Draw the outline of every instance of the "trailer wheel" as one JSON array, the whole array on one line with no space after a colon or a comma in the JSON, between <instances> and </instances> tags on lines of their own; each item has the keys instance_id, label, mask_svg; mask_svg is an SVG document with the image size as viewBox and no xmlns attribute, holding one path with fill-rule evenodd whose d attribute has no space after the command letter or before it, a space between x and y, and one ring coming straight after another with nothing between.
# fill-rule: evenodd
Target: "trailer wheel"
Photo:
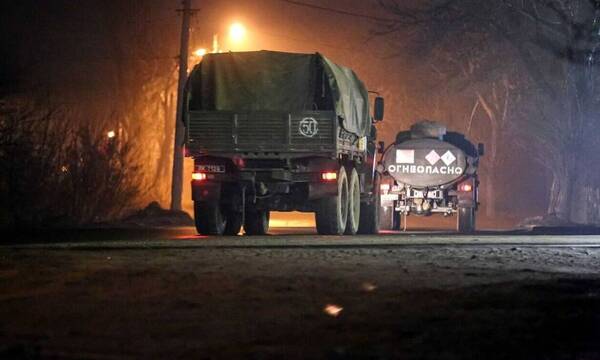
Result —
<instances>
[{"instance_id":1,"label":"trailer wheel","mask_svg":"<svg viewBox=\"0 0 600 360\"><path fill-rule=\"evenodd\" d=\"M361 203L360 218L360 222L358 230L358 233L363 234L378 234L380 229L381 202L380 193L380 187L381 179L379 173L376 173L373 183L372 201L367 203Z\"/></svg>"},{"instance_id":2,"label":"trailer wheel","mask_svg":"<svg viewBox=\"0 0 600 360\"><path fill-rule=\"evenodd\" d=\"M392 230L396 231L400 231L401 230L403 225L402 222L403 215L399 212L395 211L395 206L393 206L391 210L392 212Z\"/></svg>"},{"instance_id":3,"label":"trailer wheel","mask_svg":"<svg viewBox=\"0 0 600 360\"><path fill-rule=\"evenodd\" d=\"M270 217L270 212L265 210L248 210L245 215L244 226L245 234L250 236L257 235L265 235L268 233Z\"/></svg>"},{"instance_id":4,"label":"trailer wheel","mask_svg":"<svg viewBox=\"0 0 600 360\"><path fill-rule=\"evenodd\" d=\"M348 213L348 179L343 165L338 171L337 180L338 190L337 195L324 198L319 201L316 207L315 220L318 233L322 235L342 235L346 228Z\"/></svg>"},{"instance_id":5,"label":"trailer wheel","mask_svg":"<svg viewBox=\"0 0 600 360\"><path fill-rule=\"evenodd\" d=\"M360 183L360 179L357 172L355 168L352 168L350 172L349 186L348 207L348 217L345 232L343 232L347 235L355 235L359 229L361 210L361 200Z\"/></svg>"},{"instance_id":6,"label":"trailer wheel","mask_svg":"<svg viewBox=\"0 0 600 360\"><path fill-rule=\"evenodd\" d=\"M475 231L475 208L458 208L457 228L458 232L463 233L471 233Z\"/></svg>"}]
</instances>

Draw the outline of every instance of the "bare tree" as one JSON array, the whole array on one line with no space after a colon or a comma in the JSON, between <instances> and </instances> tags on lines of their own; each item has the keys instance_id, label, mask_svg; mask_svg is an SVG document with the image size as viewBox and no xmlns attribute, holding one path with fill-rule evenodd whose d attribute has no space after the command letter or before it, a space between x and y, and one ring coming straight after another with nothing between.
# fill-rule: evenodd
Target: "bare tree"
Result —
<instances>
[{"instance_id":1,"label":"bare tree","mask_svg":"<svg viewBox=\"0 0 600 360\"><path fill-rule=\"evenodd\" d=\"M532 83L528 99L534 104L535 111L519 125L537 152L537 159L552 173L552 185L549 198L548 213L577 222L596 222L600 220L596 205L599 186L598 175L594 168L595 157L584 155L597 153L599 143L594 133L598 128L598 97L594 87L597 80L595 69L597 48L600 43L598 33L600 22L600 2L593 0L521 0L486 1L467 0L425 1L418 7L408 7L400 1L380 0L381 5L396 17L397 21L385 24L382 34L412 33L417 39L430 45L449 38L459 44L478 34L484 34L489 44L501 44L512 50L505 59L524 69Z\"/></svg>"},{"instance_id":2,"label":"bare tree","mask_svg":"<svg viewBox=\"0 0 600 360\"><path fill-rule=\"evenodd\" d=\"M148 13L160 3L153 1L128 1L126 2L99 2L105 26L105 39L108 46L111 65L112 85L114 96L111 104L114 116L111 126L120 130L120 135L125 141L132 140L132 145L145 150L138 153L144 160L145 188L142 192L143 201L160 200L167 203L167 193L170 182L169 169L172 159L173 138L172 121L174 111L172 97L176 89L176 60L171 48L171 39L159 24L147 21ZM115 13L124 14L115 18Z\"/></svg>"}]
</instances>

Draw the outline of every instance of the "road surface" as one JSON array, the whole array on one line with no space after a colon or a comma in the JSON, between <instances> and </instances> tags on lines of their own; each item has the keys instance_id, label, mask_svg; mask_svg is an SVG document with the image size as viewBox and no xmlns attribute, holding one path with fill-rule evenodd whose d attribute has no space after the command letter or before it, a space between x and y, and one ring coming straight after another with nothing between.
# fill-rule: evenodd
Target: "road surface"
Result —
<instances>
[{"instance_id":1,"label":"road surface","mask_svg":"<svg viewBox=\"0 0 600 360\"><path fill-rule=\"evenodd\" d=\"M92 358L101 359L148 358L267 359L271 358L480 359L600 359L600 236L518 236L506 234L461 236L449 233L389 233L378 236L334 237L317 236L312 229L276 230L267 237L200 237L190 228L151 230L93 230L14 236L0 250L0 357L33 358Z\"/></svg>"}]
</instances>

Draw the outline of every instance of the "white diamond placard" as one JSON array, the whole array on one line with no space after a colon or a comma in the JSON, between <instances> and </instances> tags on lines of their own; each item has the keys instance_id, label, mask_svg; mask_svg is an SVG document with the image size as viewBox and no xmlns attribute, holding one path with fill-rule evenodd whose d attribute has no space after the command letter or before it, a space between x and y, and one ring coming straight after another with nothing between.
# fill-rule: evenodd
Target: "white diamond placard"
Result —
<instances>
[{"instance_id":1,"label":"white diamond placard","mask_svg":"<svg viewBox=\"0 0 600 360\"><path fill-rule=\"evenodd\" d=\"M448 150L441 158L444 163L448 166L453 163L456 159L456 158L452 153L452 152Z\"/></svg>"},{"instance_id":2,"label":"white diamond placard","mask_svg":"<svg viewBox=\"0 0 600 360\"><path fill-rule=\"evenodd\" d=\"M432 150L425 158L431 165L435 165L440 159L440 157L438 153L434 150Z\"/></svg>"}]
</instances>

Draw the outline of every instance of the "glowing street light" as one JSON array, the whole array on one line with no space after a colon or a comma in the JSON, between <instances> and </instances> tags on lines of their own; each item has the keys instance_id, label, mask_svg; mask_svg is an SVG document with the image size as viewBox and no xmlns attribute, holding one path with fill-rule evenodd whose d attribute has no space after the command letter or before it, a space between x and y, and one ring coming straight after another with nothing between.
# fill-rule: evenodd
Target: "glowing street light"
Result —
<instances>
[{"instance_id":1,"label":"glowing street light","mask_svg":"<svg viewBox=\"0 0 600 360\"><path fill-rule=\"evenodd\" d=\"M244 40L246 33L246 29L243 24L238 23L234 23L230 26L229 30L229 34L230 40L234 43L239 43Z\"/></svg>"},{"instance_id":2,"label":"glowing street light","mask_svg":"<svg viewBox=\"0 0 600 360\"><path fill-rule=\"evenodd\" d=\"M204 48L199 48L193 52L194 55L198 57L203 57L205 54L206 56L207 50Z\"/></svg>"},{"instance_id":3,"label":"glowing street light","mask_svg":"<svg viewBox=\"0 0 600 360\"><path fill-rule=\"evenodd\" d=\"M110 139L114 138L116 135L115 131L111 130L107 132L107 137Z\"/></svg>"}]
</instances>

